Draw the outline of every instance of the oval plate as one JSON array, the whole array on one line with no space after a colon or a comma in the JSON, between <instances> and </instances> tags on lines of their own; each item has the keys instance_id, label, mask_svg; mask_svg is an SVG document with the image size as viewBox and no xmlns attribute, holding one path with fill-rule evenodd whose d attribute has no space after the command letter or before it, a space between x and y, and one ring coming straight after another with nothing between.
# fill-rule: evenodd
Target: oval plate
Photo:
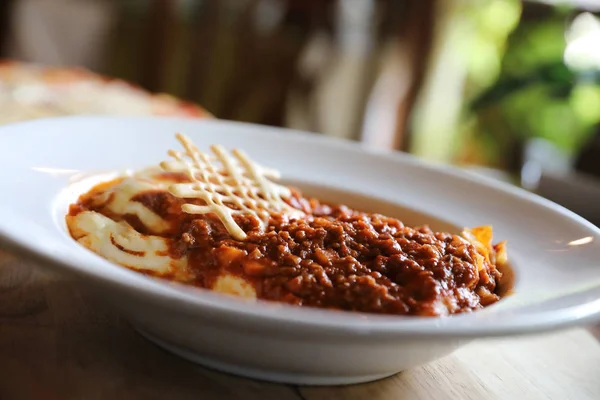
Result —
<instances>
[{"instance_id":1,"label":"oval plate","mask_svg":"<svg viewBox=\"0 0 600 400\"><path fill-rule=\"evenodd\" d=\"M600 230L580 217L553 203L508 185L467 174L450 167L429 165L407 154L367 150L354 143L326 138L319 135L241 123L164 118L71 117L36 121L0 127L0 177L4 185L0 199L0 238L21 253L44 262L44 266L70 273L127 318L146 336L174 352L211 367L256 378L299 384L333 384L361 382L376 379L442 357L473 338L534 333L590 323L600 318ZM285 179L337 193L369 197L421 215L459 227L492 224L496 240L508 240L508 254L517 275L515 293L495 305L478 312L444 318L396 317L311 309L261 301L250 302L204 290L156 280L115 265L86 250L69 237L63 220L69 202L107 173L153 165L165 158L167 150L176 146L174 132L186 133L201 149L218 142L228 148L241 147L257 161L280 170Z\"/></svg>"}]
</instances>

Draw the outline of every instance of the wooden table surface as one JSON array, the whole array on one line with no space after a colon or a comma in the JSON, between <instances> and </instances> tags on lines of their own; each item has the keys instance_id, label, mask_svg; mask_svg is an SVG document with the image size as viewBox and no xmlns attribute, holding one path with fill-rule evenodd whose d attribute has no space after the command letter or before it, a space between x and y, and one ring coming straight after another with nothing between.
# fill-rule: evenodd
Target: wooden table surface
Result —
<instances>
[{"instance_id":1,"label":"wooden table surface","mask_svg":"<svg viewBox=\"0 0 600 400\"><path fill-rule=\"evenodd\" d=\"M600 331L578 329L543 336L474 343L437 362L373 383L341 387L299 387L258 382L211 371L175 357L145 340L130 328L126 321L105 311L98 301L90 298L73 282L52 276L23 259L9 253L0 247L0 400L143 399L277 399L411 399L477 399L547 399L568 400L600 399Z\"/></svg>"}]
</instances>

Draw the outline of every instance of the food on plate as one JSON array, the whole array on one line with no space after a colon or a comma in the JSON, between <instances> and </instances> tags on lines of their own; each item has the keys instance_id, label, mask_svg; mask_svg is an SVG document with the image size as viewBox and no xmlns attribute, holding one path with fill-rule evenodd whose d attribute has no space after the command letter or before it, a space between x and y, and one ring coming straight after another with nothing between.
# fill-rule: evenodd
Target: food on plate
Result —
<instances>
[{"instance_id":1,"label":"food on plate","mask_svg":"<svg viewBox=\"0 0 600 400\"><path fill-rule=\"evenodd\" d=\"M427 227L408 227L397 219L304 197L300 191L277 183L279 172L253 162L241 149L229 152L220 146L211 146L212 153L203 153L185 136L177 134L184 151L168 151L171 158L158 166L127 174L95 186L71 205L66 220L71 236L85 247L112 262L148 275L246 298L268 300L310 307L398 315L439 316L475 311L500 300L499 288L507 262L506 243L492 244L492 228L488 226L465 229L460 235L433 231Z\"/></svg>"},{"instance_id":2,"label":"food on plate","mask_svg":"<svg viewBox=\"0 0 600 400\"><path fill-rule=\"evenodd\" d=\"M165 94L152 94L122 80L108 78L80 68L65 68L41 66L17 62L5 61L0 63L0 124L49 117L85 114L142 115L163 115L196 118L207 118L211 115L200 107Z\"/></svg>"}]
</instances>

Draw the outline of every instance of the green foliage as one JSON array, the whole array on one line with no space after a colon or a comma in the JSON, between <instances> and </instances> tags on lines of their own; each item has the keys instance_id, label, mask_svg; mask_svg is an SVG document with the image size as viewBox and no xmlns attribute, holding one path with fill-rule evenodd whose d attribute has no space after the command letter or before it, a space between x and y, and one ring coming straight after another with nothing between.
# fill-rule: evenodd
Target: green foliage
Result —
<instances>
[{"instance_id":1,"label":"green foliage","mask_svg":"<svg viewBox=\"0 0 600 400\"><path fill-rule=\"evenodd\" d=\"M575 152L593 131L594 126L600 123L600 71L575 72L564 65L563 58L566 44L565 35L568 13L558 8L545 19L521 22L508 41L499 79L468 102L467 115L474 115L475 123L471 122L463 127L480 146L482 154L488 154L487 163L505 167L502 155L507 153L515 142L523 143L531 138L538 137L547 139L566 152Z\"/></svg>"}]
</instances>

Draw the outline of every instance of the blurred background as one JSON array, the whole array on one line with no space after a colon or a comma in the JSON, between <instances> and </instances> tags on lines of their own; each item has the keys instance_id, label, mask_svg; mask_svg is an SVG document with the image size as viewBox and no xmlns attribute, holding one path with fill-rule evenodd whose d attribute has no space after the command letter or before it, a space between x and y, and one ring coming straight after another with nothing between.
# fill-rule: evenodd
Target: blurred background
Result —
<instances>
[{"instance_id":1,"label":"blurred background","mask_svg":"<svg viewBox=\"0 0 600 400\"><path fill-rule=\"evenodd\" d=\"M80 67L105 76L119 78L152 93L162 92L198 105L217 118L296 128L362 142L367 146L405 151L436 162L457 164L477 173L508 181L537 192L568 207L597 223L600 219L600 19L600 1L437 0L1 0L0 5L0 58L63 68ZM81 107L63 107L64 113L92 112ZM95 111L112 112L96 105ZM18 85L13 76L10 91ZM76 102L87 102L81 95Z\"/></svg>"}]
</instances>

